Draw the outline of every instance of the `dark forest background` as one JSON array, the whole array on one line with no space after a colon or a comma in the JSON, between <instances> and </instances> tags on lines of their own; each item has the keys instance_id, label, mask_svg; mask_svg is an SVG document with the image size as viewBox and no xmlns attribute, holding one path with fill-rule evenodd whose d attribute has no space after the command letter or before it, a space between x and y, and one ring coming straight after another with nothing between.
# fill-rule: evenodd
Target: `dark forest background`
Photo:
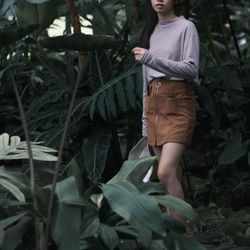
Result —
<instances>
[{"instance_id":1,"label":"dark forest background","mask_svg":"<svg viewBox=\"0 0 250 250\"><path fill-rule=\"evenodd\" d=\"M132 0L125 1L119 0L82 1L66 0L0 0L0 190L2 198L0 202L0 228L3 235L3 249L103 249L159 249L154 235L164 235L156 220L150 221L152 217L165 221L167 233L163 241L166 247L177 246L177 242L182 242L182 247L172 249L204 249L197 243L179 237L184 227L170 218L160 218L159 208L163 205L179 211L195 224L196 213L187 203L172 199L160 185L152 182L144 186L139 183L149 167L158 160L154 157L127 161L131 148L141 139L142 85L141 66L135 62L131 51L137 44L148 13L148 1ZM201 205L214 204L235 210L250 206L250 139L250 60L250 2L246 0L191 0L184 2L186 9L185 16L194 22L200 34L200 59L199 84L195 87L197 110L197 122L191 147L185 153L183 178L187 200L194 208ZM57 17L65 17L64 35L52 38L48 36L48 28ZM83 34L81 18L90 21L86 26L92 29L93 35ZM151 200L154 193L161 195ZM52 29L58 28L53 24Z\"/></svg>"}]
</instances>

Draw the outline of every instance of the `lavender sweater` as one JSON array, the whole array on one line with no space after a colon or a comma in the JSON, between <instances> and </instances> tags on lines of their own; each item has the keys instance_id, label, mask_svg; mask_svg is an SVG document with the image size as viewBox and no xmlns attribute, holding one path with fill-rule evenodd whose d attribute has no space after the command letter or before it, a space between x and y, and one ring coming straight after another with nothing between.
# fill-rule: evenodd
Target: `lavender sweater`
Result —
<instances>
[{"instance_id":1,"label":"lavender sweater","mask_svg":"<svg viewBox=\"0 0 250 250\"><path fill-rule=\"evenodd\" d=\"M197 82L199 63L199 39L197 31L193 23L181 16L168 21L162 21L158 23L150 38L150 47L143 56L141 62L143 64L142 68L143 72L143 103L142 126L142 135L147 136L146 118L144 110L147 93L147 86L153 78L157 78L162 77L171 80L185 80L188 82L193 83Z\"/></svg>"}]
</instances>

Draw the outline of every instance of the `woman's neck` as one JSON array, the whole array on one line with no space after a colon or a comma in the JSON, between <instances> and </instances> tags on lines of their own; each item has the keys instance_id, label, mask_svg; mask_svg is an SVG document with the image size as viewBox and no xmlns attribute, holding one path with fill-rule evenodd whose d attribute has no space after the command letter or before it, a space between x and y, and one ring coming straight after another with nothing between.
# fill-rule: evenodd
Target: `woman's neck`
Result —
<instances>
[{"instance_id":1,"label":"woman's neck","mask_svg":"<svg viewBox=\"0 0 250 250\"><path fill-rule=\"evenodd\" d=\"M173 13L175 12L170 12L172 13L165 14L161 13L157 13L158 15L158 19L160 22L165 21L169 21L175 18L177 16Z\"/></svg>"}]
</instances>

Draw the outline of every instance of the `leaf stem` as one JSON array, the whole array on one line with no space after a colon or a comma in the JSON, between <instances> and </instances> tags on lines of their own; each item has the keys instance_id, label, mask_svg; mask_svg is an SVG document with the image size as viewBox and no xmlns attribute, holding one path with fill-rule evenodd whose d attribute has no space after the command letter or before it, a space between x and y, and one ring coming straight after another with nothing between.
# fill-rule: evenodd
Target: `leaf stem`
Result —
<instances>
[{"instance_id":1,"label":"leaf stem","mask_svg":"<svg viewBox=\"0 0 250 250\"><path fill-rule=\"evenodd\" d=\"M73 107L75 100L78 87L83 75L84 70L82 64L80 64L80 71L78 75L77 79L73 92L70 104L67 115L63 133L60 144L58 156L58 159L55 166L55 171L52 184L51 191L48 208L47 215L47 220L45 232L44 249L45 250L49 249L48 248L48 243L50 230L50 226L52 217L53 208L56 185L59 173L60 165L63 153L63 150L68 130L71 115L73 108Z\"/></svg>"},{"instance_id":2,"label":"leaf stem","mask_svg":"<svg viewBox=\"0 0 250 250\"><path fill-rule=\"evenodd\" d=\"M35 211L38 211L38 207L35 192L36 192L35 171L32 150L31 146L29 133L27 124L23 107L20 95L19 96L18 88L17 88L14 76L16 74L11 74L9 71L9 76L13 86L17 101L20 113L23 128L27 145L27 149L29 157L30 175L31 188L31 192L33 203L33 207ZM35 216L35 225L36 245L36 249L39 250L41 246L40 245L42 236L42 232L39 228L39 220L40 219Z\"/></svg>"}]
</instances>

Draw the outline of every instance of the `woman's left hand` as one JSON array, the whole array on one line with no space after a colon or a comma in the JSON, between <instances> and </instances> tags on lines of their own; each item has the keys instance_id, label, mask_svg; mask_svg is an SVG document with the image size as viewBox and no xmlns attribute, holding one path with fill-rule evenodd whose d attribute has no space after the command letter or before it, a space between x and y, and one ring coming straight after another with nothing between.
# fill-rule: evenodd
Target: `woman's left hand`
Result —
<instances>
[{"instance_id":1,"label":"woman's left hand","mask_svg":"<svg viewBox=\"0 0 250 250\"><path fill-rule=\"evenodd\" d=\"M136 47L131 51L134 53L135 59L136 61L141 62L141 60L144 55L146 51L146 49L138 47Z\"/></svg>"}]
</instances>

